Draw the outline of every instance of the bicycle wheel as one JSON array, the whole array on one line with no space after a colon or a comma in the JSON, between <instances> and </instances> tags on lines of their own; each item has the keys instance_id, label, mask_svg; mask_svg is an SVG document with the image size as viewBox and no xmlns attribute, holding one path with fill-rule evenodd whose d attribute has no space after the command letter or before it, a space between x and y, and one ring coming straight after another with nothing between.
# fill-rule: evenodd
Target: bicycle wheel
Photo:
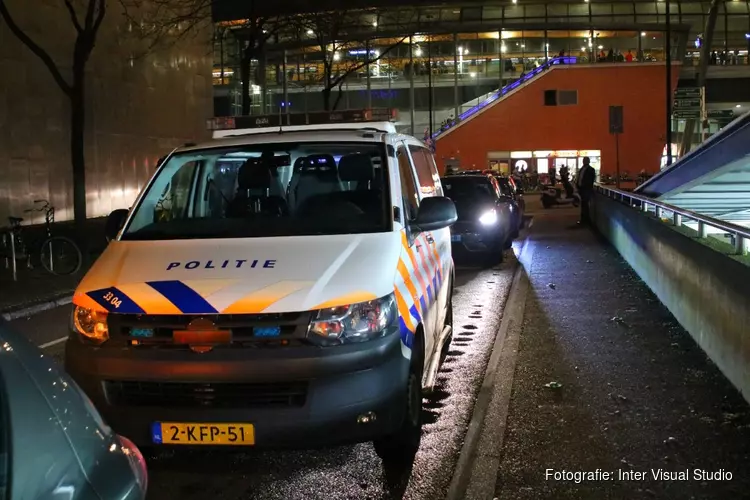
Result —
<instances>
[{"instance_id":1,"label":"bicycle wheel","mask_svg":"<svg viewBox=\"0 0 750 500\"><path fill-rule=\"evenodd\" d=\"M50 273L56 275L67 275L75 273L80 269L82 262L82 255L80 250L74 241L66 237L60 236L54 236L45 240L41 248L40 255L42 266Z\"/></svg>"}]
</instances>

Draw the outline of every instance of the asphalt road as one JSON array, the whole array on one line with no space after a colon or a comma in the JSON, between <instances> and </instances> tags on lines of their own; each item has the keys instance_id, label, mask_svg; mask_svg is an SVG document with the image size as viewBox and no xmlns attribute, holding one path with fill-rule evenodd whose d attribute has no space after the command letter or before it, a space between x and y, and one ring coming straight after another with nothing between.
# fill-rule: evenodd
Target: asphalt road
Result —
<instances>
[{"instance_id":1,"label":"asphalt road","mask_svg":"<svg viewBox=\"0 0 750 500\"><path fill-rule=\"evenodd\" d=\"M304 451L205 452L200 450L183 450L163 452L147 457L149 469L149 499L159 500L180 499L306 499L434 499L444 497L449 485L487 363L517 262L513 253L509 251L503 264L493 269L458 268L454 300L454 341L439 375L438 388L424 404L425 427L420 449L412 465L395 470L385 469L369 443L350 446ZM66 306L44 312L29 318L17 320L11 323L39 346L54 342L66 335L70 309ZM43 349L61 362L64 352L64 342L60 342Z\"/></svg>"}]
</instances>

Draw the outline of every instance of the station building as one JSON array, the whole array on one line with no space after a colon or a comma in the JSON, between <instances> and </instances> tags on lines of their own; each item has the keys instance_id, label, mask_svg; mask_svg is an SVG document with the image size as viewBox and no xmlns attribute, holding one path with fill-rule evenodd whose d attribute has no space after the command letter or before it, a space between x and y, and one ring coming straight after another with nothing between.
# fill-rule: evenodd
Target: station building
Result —
<instances>
[{"instance_id":1,"label":"station building","mask_svg":"<svg viewBox=\"0 0 750 500\"><path fill-rule=\"evenodd\" d=\"M337 4L318 3L313 7L285 4L285 12L268 5L260 14L266 20L296 17L313 21L292 23L295 29L278 29L244 70L247 81L243 91L243 49L255 34L247 14L238 0L221 0L215 5L214 108L216 116L243 115L243 93L247 91L244 114L268 114L342 109L399 108L399 129L420 137L433 137L441 167L454 160L466 168L529 169L540 173L563 164L579 164L583 156L590 156L601 173L614 173L619 160L621 170L635 175L642 170L653 172L666 164L667 148L676 157L686 143L688 149L750 108L750 7L747 0L718 2L610 1L545 2L517 0L433 5L427 2L354 1L345 13ZM677 88L703 88L699 117L691 110L678 110L673 101ZM623 106L624 129L615 140L609 130L609 106ZM328 11L349 17L340 26L317 13ZM337 83L326 103L323 90L333 79ZM672 69L667 83L667 58ZM549 106L552 92L558 101ZM562 56L565 64L551 63ZM702 52L707 65L701 69Z\"/></svg>"}]
</instances>

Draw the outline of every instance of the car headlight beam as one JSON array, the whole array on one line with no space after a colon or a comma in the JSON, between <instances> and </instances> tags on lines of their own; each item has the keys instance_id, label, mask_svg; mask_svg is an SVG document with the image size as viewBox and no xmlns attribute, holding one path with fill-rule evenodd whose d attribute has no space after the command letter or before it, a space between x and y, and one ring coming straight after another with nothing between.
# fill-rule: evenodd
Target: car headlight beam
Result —
<instances>
[{"instance_id":1,"label":"car headlight beam","mask_svg":"<svg viewBox=\"0 0 750 500\"><path fill-rule=\"evenodd\" d=\"M497 211L493 209L493 210L488 211L483 214L479 217L479 222L483 225L487 226L496 224L498 221L498 216Z\"/></svg>"}]
</instances>

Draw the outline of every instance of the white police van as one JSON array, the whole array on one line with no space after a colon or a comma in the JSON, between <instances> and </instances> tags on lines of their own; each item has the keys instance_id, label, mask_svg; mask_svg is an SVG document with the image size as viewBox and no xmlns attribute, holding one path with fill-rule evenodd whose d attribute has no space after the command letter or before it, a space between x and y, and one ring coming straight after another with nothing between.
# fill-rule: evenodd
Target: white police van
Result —
<instances>
[{"instance_id":1,"label":"white police van","mask_svg":"<svg viewBox=\"0 0 750 500\"><path fill-rule=\"evenodd\" d=\"M420 140L396 133L392 123L367 122L371 112L344 113L338 118L356 123L306 125L277 128L279 120L309 123L331 121L331 114L265 118L261 123L275 128L244 129L254 117L221 120L213 142L178 148L162 163L130 211L120 210L110 214L113 240L81 282L74 295L70 337L66 347L66 368L117 432L127 435L140 445L251 445L275 447L374 441L377 452L385 459L415 452L420 438L422 395L434 385L442 353L452 336L452 293L454 272L449 227L457 219L454 205L443 193L433 156Z\"/></svg>"}]
</instances>

